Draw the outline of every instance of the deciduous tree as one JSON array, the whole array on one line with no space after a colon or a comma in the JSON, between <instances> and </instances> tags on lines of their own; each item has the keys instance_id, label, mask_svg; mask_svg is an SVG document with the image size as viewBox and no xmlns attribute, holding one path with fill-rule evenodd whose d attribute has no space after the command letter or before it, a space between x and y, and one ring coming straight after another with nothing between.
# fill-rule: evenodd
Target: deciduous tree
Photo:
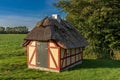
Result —
<instances>
[{"instance_id":1,"label":"deciduous tree","mask_svg":"<svg viewBox=\"0 0 120 80\"><path fill-rule=\"evenodd\" d=\"M113 50L119 49L120 51L120 0L61 0L55 5L67 14L66 19L74 24L79 31L85 36L89 43L89 46L88 46L86 51L90 52L107 53L113 52Z\"/></svg>"}]
</instances>

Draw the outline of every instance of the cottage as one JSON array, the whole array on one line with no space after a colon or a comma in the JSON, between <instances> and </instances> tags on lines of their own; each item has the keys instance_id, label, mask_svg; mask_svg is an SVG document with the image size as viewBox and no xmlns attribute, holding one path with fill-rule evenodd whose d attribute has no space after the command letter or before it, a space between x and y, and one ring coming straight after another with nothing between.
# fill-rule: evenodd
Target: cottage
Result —
<instances>
[{"instance_id":1,"label":"cottage","mask_svg":"<svg viewBox=\"0 0 120 80\"><path fill-rule=\"evenodd\" d=\"M82 47L84 47L88 44L86 40L83 37L74 27L74 26L65 20L61 19L58 15L54 15L51 17L47 17L42 20L36 24L35 28L32 28L34 29L30 31L24 39L23 47L24 45L27 49L27 59L28 67L31 68L39 69L44 70L58 72L65 70L78 64L82 63Z\"/></svg>"}]
</instances>

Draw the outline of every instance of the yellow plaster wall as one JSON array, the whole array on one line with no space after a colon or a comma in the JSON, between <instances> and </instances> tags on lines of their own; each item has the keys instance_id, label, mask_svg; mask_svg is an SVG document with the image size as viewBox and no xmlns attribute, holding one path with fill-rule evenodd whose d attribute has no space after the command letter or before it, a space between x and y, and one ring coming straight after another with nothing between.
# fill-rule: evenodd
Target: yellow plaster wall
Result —
<instances>
[{"instance_id":1,"label":"yellow plaster wall","mask_svg":"<svg viewBox=\"0 0 120 80\"><path fill-rule=\"evenodd\" d=\"M79 53L79 49L76 49L76 53Z\"/></svg>"},{"instance_id":2,"label":"yellow plaster wall","mask_svg":"<svg viewBox=\"0 0 120 80\"><path fill-rule=\"evenodd\" d=\"M72 55L75 54L75 49L72 49L71 53Z\"/></svg>"},{"instance_id":3,"label":"yellow plaster wall","mask_svg":"<svg viewBox=\"0 0 120 80\"><path fill-rule=\"evenodd\" d=\"M80 60L79 59L79 55L76 56L76 61Z\"/></svg>"},{"instance_id":4,"label":"yellow plaster wall","mask_svg":"<svg viewBox=\"0 0 120 80\"><path fill-rule=\"evenodd\" d=\"M70 58L67 58L67 65L71 64L70 63Z\"/></svg>"},{"instance_id":5,"label":"yellow plaster wall","mask_svg":"<svg viewBox=\"0 0 120 80\"><path fill-rule=\"evenodd\" d=\"M28 53L29 57L28 55L28 61L30 62L31 57L32 59L31 63L30 64L36 65L36 52L35 50L35 54L33 53L34 51L36 47L32 47L36 45L36 41L32 41L31 43L33 44L29 45L28 46L28 51L29 49ZM33 58L32 57L32 56L34 54ZM31 47L31 45L32 45L32 46Z\"/></svg>"},{"instance_id":6,"label":"yellow plaster wall","mask_svg":"<svg viewBox=\"0 0 120 80\"><path fill-rule=\"evenodd\" d=\"M37 65L36 64L36 53L33 57L32 62L31 60L31 64Z\"/></svg>"},{"instance_id":7,"label":"yellow plaster wall","mask_svg":"<svg viewBox=\"0 0 120 80\"><path fill-rule=\"evenodd\" d=\"M61 63L61 67L65 67L65 60L62 60Z\"/></svg>"},{"instance_id":8,"label":"yellow plaster wall","mask_svg":"<svg viewBox=\"0 0 120 80\"><path fill-rule=\"evenodd\" d=\"M29 60L30 60L35 49L35 47L28 46L29 50L28 52L29 56Z\"/></svg>"},{"instance_id":9,"label":"yellow plaster wall","mask_svg":"<svg viewBox=\"0 0 120 80\"><path fill-rule=\"evenodd\" d=\"M61 52L60 55L61 53L61 58L63 58L64 57L64 53L65 49L61 48Z\"/></svg>"},{"instance_id":10,"label":"yellow plaster wall","mask_svg":"<svg viewBox=\"0 0 120 80\"><path fill-rule=\"evenodd\" d=\"M67 56L70 56L70 49L67 49Z\"/></svg>"},{"instance_id":11,"label":"yellow plaster wall","mask_svg":"<svg viewBox=\"0 0 120 80\"><path fill-rule=\"evenodd\" d=\"M56 47L54 42L50 41L49 44L50 47Z\"/></svg>"},{"instance_id":12,"label":"yellow plaster wall","mask_svg":"<svg viewBox=\"0 0 120 80\"><path fill-rule=\"evenodd\" d=\"M51 54L52 54L55 61L58 67L58 48L50 48ZM52 60L52 57L50 57L50 67L55 68L56 68ZM52 62L51 63L51 61L52 61Z\"/></svg>"},{"instance_id":13,"label":"yellow plaster wall","mask_svg":"<svg viewBox=\"0 0 120 80\"><path fill-rule=\"evenodd\" d=\"M73 56L72 59L72 63L76 62L75 61L75 56Z\"/></svg>"},{"instance_id":14,"label":"yellow plaster wall","mask_svg":"<svg viewBox=\"0 0 120 80\"><path fill-rule=\"evenodd\" d=\"M50 54L49 58L50 56L50 68L56 68L56 67L52 58Z\"/></svg>"},{"instance_id":15,"label":"yellow plaster wall","mask_svg":"<svg viewBox=\"0 0 120 80\"><path fill-rule=\"evenodd\" d=\"M34 46L36 45L36 41L32 41L31 45Z\"/></svg>"},{"instance_id":16,"label":"yellow plaster wall","mask_svg":"<svg viewBox=\"0 0 120 80\"><path fill-rule=\"evenodd\" d=\"M79 56L80 59L82 59L81 53Z\"/></svg>"}]
</instances>

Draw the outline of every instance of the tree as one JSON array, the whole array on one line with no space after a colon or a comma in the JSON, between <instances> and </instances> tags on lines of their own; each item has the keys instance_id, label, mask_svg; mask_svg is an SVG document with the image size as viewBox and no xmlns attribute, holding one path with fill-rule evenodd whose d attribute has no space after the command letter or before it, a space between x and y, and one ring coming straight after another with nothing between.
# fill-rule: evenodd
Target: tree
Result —
<instances>
[{"instance_id":1,"label":"tree","mask_svg":"<svg viewBox=\"0 0 120 80\"><path fill-rule=\"evenodd\" d=\"M0 26L0 33L4 33L5 29L5 28Z\"/></svg>"},{"instance_id":2,"label":"tree","mask_svg":"<svg viewBox=\"0 0 120 80\"><path fill-rule=\"evenodd\" d=\"M21 34L29 33L28 32L28 28L25 26L17 26L15 27L6 27L6 33Z\"/></svg>"},{"instance_id":3,"label":"tree","mask_svg":"<svg viewBox=\"0 0 120 80\"><path fill-rule=\"evenodd\" d=\"M89 45L86 50L88 52L94 53L92 52L105 53L105 54L108 53L113 52L113 50L118 49L120 50L120 17L120 0L61 0L55 5L67 14L66 19L74 24L79 31L86 37L89 43Z\"/></svg>"},{"instance_id":4,"label":"tree","mask_svg":"<svg viewBox=\"0 0 120 80\"><path fill-rule=\"evenodd\" d=\"M5 28L4 27L0 27L0 33L4 33Z\"/></svg>"},{"instance_id":5,"label":"tree","mask_svg":"<svg viewBox=\"0 0 120 80\"><path fill-rule=\"evenodd\" d=\"M6 31L5 29L6 33L12 34L10 33L13 33L13 29L10 27L6 27Z\"/></svg>"},{"instance_id":6,"label":"tree","mask_svg":"<svg viewBox=\"0 0 120 80\"><path fill-rule=\"evenodd\" d=\"M13 27L14 33L28 33L28 28L25 26L15 26L17 27Z\"/></svg>"}]
</instances>

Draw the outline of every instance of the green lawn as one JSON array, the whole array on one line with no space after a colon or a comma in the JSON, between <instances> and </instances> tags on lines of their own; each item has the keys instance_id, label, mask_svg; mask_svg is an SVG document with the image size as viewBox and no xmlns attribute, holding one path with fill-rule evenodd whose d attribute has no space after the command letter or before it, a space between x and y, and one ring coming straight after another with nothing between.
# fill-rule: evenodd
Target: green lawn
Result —
<instances>
[{"instance_id":1,"label":"green lawn","mask_svg":"<svg viewBox=\"0 0 120 80\"><path fill-rule=\"evenodd\" d=\"M83 64L77 66L73 68L63 72L59 73L46 72L37 70L29 69L27 68L26 61L26 56L25 49L22 47L21 46L22 41L25 35L24 34L18 35L20 34L0 34L0 80L34 80L120 80L120 61L116 61L105 59L107 60L99 59L85 59L83 60Z\"/></svg>"}]
</instances>

